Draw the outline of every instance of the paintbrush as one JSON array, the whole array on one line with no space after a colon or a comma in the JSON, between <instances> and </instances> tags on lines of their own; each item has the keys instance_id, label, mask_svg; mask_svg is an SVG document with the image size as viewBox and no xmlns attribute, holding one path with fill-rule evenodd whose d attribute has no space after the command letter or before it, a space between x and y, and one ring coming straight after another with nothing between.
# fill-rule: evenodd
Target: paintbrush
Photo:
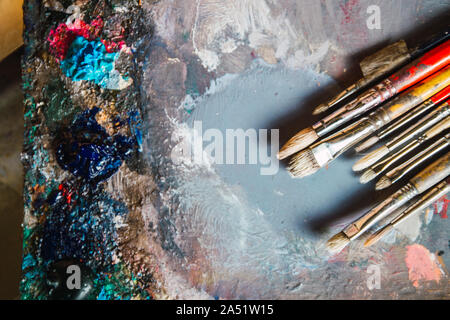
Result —
<instances>
[{"instance_id":1,"label":"paintbrush","mask_svg":"<svg viewBox=\"0 0 450 320\"><path fill-rule=\"evenodd\" d=\"M450 108L447 102L438 107L432 112L408 129L406 130L398 136L393 138L385 144L374 150L363 157L354 164L352 168L355 171L360 171L371 166L389 154L396 151L396 150L416 136L421 134L434 125L447 117L450 113Z\"/></svg>"},{"instance_id":2,"label":"paintbrush","mask_svg":"<svg viewBox=\"0 0 450 320\"><path fill-rule=\"evenodd\" d=\"M315 124L311 127L302 130L289 140L280 150L277 155L278 159L283 159L307 147L313 143L318 139L330 133L342 125L362 114L379 105L390 98L443 68L450 62L450 39L444 42L402 68L375 86L367 90L350 102Z\"/></svg>"},{"instance_id":3,"label":"paintbrush","mask_svg":"<svg viewBox=\"0 0 450 320\"><path fill-rule=\"evenodd\" d=\"M448 115L445 119L436 124L428 131L424 134L420 136L416 136L413 141L410 142L400 150L394 153L383 160L378 162L365 171L361 177L360 182L364 184L370 181L376 177L406 155L410 153L417 147L424 142L432 138L450 127L450 118ZM383 181L383 187L388 181ZM427 158L431 157L430 154Z\"/></svg>"},{"instance_id":4,"label":"paintbrush","mask_svg":"<svg viewBox=\"0 0 450 320\"><path fill-rule=\"evenodd\" d=\"M447 67L404 92L383 106L340 131L318 142L305 150L301 151L292 158L288 169L293 177L303 177L314 173L331 162L341 154L382 127L401 116L413 108L438 92L450 84L450 67Z\"/></svg>"},{"instance_id":5,"label":"paintbrush","mask_svg":"<svg viewBox=\"0 0 450 320\"><path fill-rule=\"evenodd\" d=\"M412 178L405 186L377 205L364 215L347 226L345 229L328 240L327 245L328 250L333 253L338 253L347 245L352 241L356 239L376 223L398 209L416 196L426 191L434 185L447 177L450 173L450 152L449 152L428 166L423 170Z\"/></svg>"},{"instance_id":6,"label":"paintbrush","mask_svg":"<svg viewBox=\"0 0 450 320\"><path fill-rule=\"evenodd\" d=\"M401 40L388 46L365 58L361 61L360 65L363 75L363 77L341 92L335 97L326 103L321 104L316 107L313 112L313 115L317 115L328 110L368 85L387 75L406 62L413 60L448 38L450 34L448 30L445 31L433 36L422 44L412 50L408 50L407 46L404 40Z\"/></svg>"},{"instance_id":7,"label":"paintbrush","mask_svg":"<svg viewBox=\"0 0 450 320\"><path fill-rule=\"evenodd\" d=\"M411 158L397 167L393 169L387 173L377 182L375 186L376 190L381 190L386 188L390 186L394 183L398 181L408 173L415 169L417 167L443 150L447 149L450 144L450 134L447 135L434 142L434 143L415 155ZM425 141L431 139L431 134L427 132L427 133L413 141L404 148L406 154L407 153L416 148ZM448 117L445 122L447 122L446 129L450 126L450 120Z\"/></svg>"},{"instance_id":8,"label":"paintbrush","mask_svg":"<svg viewBox=\"0 0 450 320\"><path fill-rule=\"evenodd\" d=\"M423 115L436 105L450 97L450 85L443 90L438 93L415 108L390 125L385 128L383 128L374 135L360 144L355 149L356 152L360 152L370 147L376 143L380 140L388 136L402 127L406 126L409 123Z\"/></svg>"},{"instance_id":9,"label":"paintbrush","mask_svg":"<svg viewBox=\"0 0 450 320\"><path fill-rule=\"evenodd\" d=\"M447 181L444 180L423 195L419 200L415 202L410 206L402 213L381 229L369 237L364 244L365 247L368 247L374 244L387 234L395 227L413 215L420 212L439 199L447 194L450 190L450 186Z\"/></svg>"}]
</instances>

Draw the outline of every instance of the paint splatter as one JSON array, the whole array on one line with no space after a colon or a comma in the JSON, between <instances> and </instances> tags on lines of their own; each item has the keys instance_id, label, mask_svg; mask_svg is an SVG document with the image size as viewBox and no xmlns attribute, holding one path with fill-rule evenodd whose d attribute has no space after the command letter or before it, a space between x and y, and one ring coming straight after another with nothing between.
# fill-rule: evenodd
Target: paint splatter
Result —
<instances>
[{"instance_id":1,"label":"paint splatter","mask_svg":"<svg viewBox=\"0 0 450 320\"><path fill-rule=\"evenodd\" d=\"M428 249L423 246L418 244L413 244L415 245L407 246L407 249L405 261L409 271L409 278L412 282L414 287L419 287L419 280L431 281L435 281L439 282L442 276L442 272L436 262L434 255L428 251Z\"/></svg>"},{"instance_id":2,"label":"paint splatter","mask_svg":"<svg viewBox=\"0 0 450 320\"><path fill-rule=\"evenodd\" d=\"M439 215L442 219L446 219L448 218L447 211L450 201L445 196L437 200L433 205L434 209L434 213Z\"/></svg>"}]
</instances>

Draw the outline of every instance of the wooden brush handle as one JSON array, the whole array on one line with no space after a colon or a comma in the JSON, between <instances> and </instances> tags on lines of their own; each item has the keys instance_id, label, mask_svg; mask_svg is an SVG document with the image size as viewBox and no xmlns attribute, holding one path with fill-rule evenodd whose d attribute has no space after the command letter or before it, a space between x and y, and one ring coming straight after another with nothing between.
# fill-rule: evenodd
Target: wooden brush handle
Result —
<instances>
[{"instance_id":1,"label":"wooden brush handle","mask_svg":"<svg viewBox=\"0 0 450 320\"><path fill-rule=\"evenodd\" d=\"M421 193L425 191L440 181L446 178L450 173L450 151L448 153L432 163L419 173L410 180L410 183L414 185L417 190Z\"/></svg>"},{"instance_id":2,"label":"wooden brush handle","mask_svg":"<svg viewBox=\"0 0 450 320\"><path fill-rule=\"evenodd\" d=\"M403 93L386 105L375 111L378 114L384 113L388 117L387 121L383 121L382 126L402 115L417 105L439 92L450 84L450 66L447 67L431 76Z\"/></svg>"},{"instance_id":3,"label":"wooden brush handle","mask_svg":"<svg viewBox=\"0 0 450 320\"><path fill-rule=\"evenodd\" d=\"M393 74L388 78L391 82L397 92L403 91L412 85L436 72L450 63L450 40L446 40L444 43L430 50L420 57L414 60L410 63Z\"/></svg>"}]
</instances>

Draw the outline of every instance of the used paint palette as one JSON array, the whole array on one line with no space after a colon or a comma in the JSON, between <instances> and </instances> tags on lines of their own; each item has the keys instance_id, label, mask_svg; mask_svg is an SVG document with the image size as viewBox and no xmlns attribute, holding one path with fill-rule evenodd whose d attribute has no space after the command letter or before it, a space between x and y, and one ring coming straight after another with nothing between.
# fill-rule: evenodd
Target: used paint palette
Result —
<instances>
[{"instance_id":1,"label":"used paint palette","mask_svg":"<svg viewBox=\"0 0 450 320\"><path fill-rule=\"evenodd\" d=\"M27 53L25 57L25 117L29 139L25 143L26 193L22 294L23 298L54 297L48 274L71 259L89 269L89 293L78 296L100 299L135 298L265 299L278 298L305 299L326 298L449 298L446 266L449 262L447 202L444 198L422 215L414 218L374 246L366 250L357 240L339 254L331 257L323 246L330 235L394 190L374 193L372 185L361 186L351 169L356 157L350 152L315 175L299 180L289 177L285 162L276 160L276 151L293 133L318 119L311 116L313 108L359 77L358 61L387 44L404 37L412 46L420 42L420 35L441 28L448 19L448 4L423 1L302 1L232 0L220 2L210 0L146 1L140 5L125 1L111 5L80 2L74 22L68 21L67 3L40 8L40 3L28 0ZM58 28L67 28L74 36L47 39L49 34L56 35ZM68 236L50 237L40 230L55 234L64 229ZM48 18L33 16L38 9L47 10ZM45 116L47 107L54 106L59 112ZM33 25L45 21L45 27L38 30ZM61 136L66 143L51 143Z\"/></svg>"}]
</instances>

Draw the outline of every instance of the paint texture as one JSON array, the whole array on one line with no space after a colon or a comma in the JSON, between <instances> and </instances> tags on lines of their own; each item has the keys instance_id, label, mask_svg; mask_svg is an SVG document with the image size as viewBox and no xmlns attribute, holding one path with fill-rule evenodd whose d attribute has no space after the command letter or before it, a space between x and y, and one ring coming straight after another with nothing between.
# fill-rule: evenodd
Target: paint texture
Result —
<instances>
[{"instance_id":1,"label":"paint texture","mask_svg":"<svg viewBox=\"0 0 450 320\"><path fill-rule=\"evenodd\" d=\"M448 219L437 219L434 214L408 233L398 232L389 240L363 251L359 242L353 243L337 256L330 257L323 246L328 237L386 195L373 193L371 186L361 187L351 171L352 156L343 157L316 175L300 181L292 179L275 157L278 146L301 127L311 124L310 113L314 107L359 77L356 59L381 47L389 40L396 40L424 21L447 21L434 17L447 9L447 4L419 0L406 4L400 1L378 1L383 12L403 19L383 19L383 30L370 31L365 27L366 9L371 1L219 0L152 1L76 1L77 9L69 9L69 1L47 1L27 0L25 4L24 111L25 127L23 161L25 170L23 271L21 294L23 299L57 299L63 297L86 299L381 299L448 298L443 273L439 281L427 281L428 291L416 290L405 261L408 244L419 243L448 263ZM246 139L256 150L256 163L249 163L253 156L247 151L241 163L227 163L226 131L238 129L256 131ZM70 263L79 263L89 276L82 281L89 292L70 293L60 288L64 278L63 268ZM204 147L221 146L204 132L223 137L224 162L216 161L205 148L199 162L187 152L201 136ZM372 264L381 267L381 290L370 290L367 285L368 269Z\"/></svg>"}]
</instances>

